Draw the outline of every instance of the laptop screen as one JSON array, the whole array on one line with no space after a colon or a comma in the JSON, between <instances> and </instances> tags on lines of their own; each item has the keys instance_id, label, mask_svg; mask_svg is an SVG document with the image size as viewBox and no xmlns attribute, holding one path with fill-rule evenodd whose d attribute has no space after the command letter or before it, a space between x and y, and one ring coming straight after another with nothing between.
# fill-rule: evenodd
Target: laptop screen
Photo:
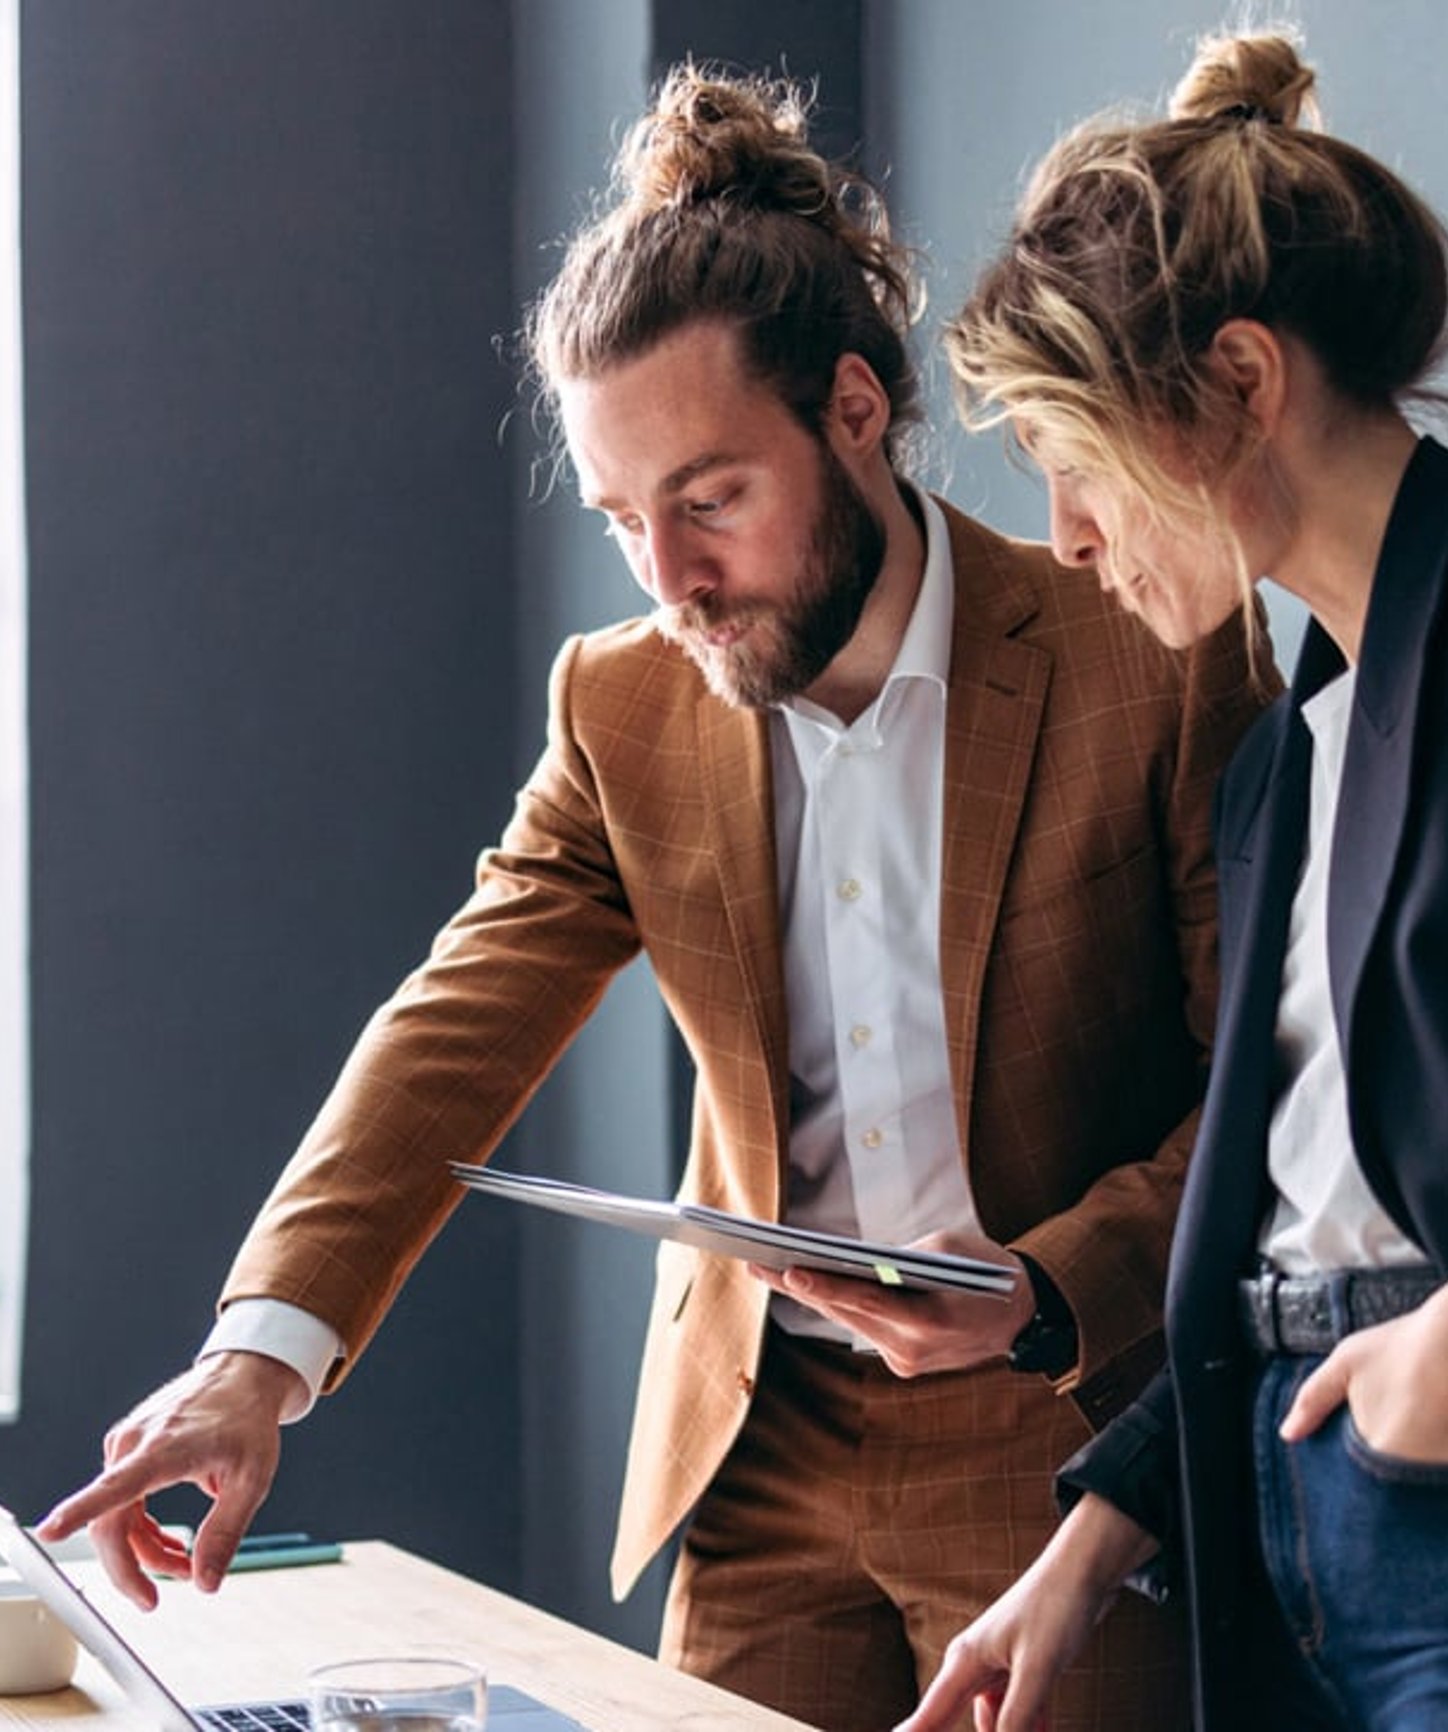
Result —
<instances>
[{"instance_id":1,"label":"laptop screen","mask_svg":"<svg viewBox=\"0 0 1448 1732\"><path fill-rule=\"evenodd\" d=\"M0 1553L54 1615L68 1627L81 1645L91 1652L146 1718L165 1732L195 1732L197 1722L108 1621L96 1609L36 1539L18 1521L11 1512L0 1505Z\"/></svg>"}]
</instances>

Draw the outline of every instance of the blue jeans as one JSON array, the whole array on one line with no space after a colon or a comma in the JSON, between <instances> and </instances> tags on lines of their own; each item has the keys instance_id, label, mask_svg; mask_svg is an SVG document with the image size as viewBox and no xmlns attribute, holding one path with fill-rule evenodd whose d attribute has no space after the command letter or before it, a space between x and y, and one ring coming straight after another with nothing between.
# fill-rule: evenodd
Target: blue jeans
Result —
<instances>
[{"instance_id":1,"label":"blue jeans","mask_svg":"<svg viewBox=\"0 0 1448 1732\"><path fill-rule=\"evenodd\" d=\"M1443 1732L1448 1726L1448 1468L1407 1462L1375 1451L1363 1441L1344 1406L1310 1438L1288 1447L1276 1431L1299 1385L1322 1360L1280 1355L1266 1362L1258 1384L1253 1422L1259 1526L1265 1567L1295 1647L1343 1726L1370 1732Z\"/></svg>"}]
</instances>

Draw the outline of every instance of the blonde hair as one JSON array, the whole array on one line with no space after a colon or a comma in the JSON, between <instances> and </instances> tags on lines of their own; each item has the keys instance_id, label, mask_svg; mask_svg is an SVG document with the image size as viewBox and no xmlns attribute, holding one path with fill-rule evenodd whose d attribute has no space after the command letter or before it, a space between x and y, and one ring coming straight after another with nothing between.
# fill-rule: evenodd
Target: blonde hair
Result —
<instances>
[{"instance_id":1,"label":"blonde hair","mask_svg":"<svg viewBox=\"0 0 1448 1732\"><path fill-rule=\"evenodd\" d=\"M547 398L563 379L595 376L614 362L640 355L663 337L699 319L726 322L741 333L741 356L755 377L772 386L811 432L820 432L841 355L859 353L877 374L892 404L891 455L903 425L918 418L918 383L905 343L919 304L906 251L892 241L883 202L866 179L826 160L807 142L809 95L794 82L720 76L689 62L672 69L617 155L610 206L572 240L561 269L532 310L525 335L533 370Z\"/></svg>"},{"instance_id":2,"label":"blonde hair","mask_svg":"<svg viewBox=\"0 0 1448 1732\"><path fill-rule=\"evenodd\" d=\"M1037 167L1006 246L945 332L946 348L964 420L975 429L1005 421L1037 427L1130 484L1159 514L1205 509L1205 491L1253 450L1255 430L1242 404L1208 363L1213 337L1227 319L1247 316L1304 342L1346 403L1383 408L1419 388L1436 359L1447 305L1443 230L1433 213L1385 166L1343 141L1316 130L1315 77L1289 34L1273 33L1205 38L1173 97L1168 120L1136 124L1098 117L1065 136ZM1180 433L1196 474L1167 474L1159 458L1163 434Z\"/></svg>"}]
</instances>

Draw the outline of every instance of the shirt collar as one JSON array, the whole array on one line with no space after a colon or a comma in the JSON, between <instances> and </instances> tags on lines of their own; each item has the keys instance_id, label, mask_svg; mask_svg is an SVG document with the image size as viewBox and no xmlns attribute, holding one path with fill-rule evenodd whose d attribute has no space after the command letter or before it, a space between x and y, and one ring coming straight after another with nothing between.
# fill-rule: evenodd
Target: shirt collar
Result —
<instances>
[{"instance_id":1,"label":"shirt collar","mask_svg":"<svg viewBox=\"0 0 1448 1732\"><path fill-rule=\"evenodd\" d=\"M953 571L946 520L940 506L927 492L907 482L923 518L926 542L926 559L919 594L886 684L903 677L924 677L936 681L943 692L947 686L950 662L954 603Z\"/></svg>"}]
</instances>

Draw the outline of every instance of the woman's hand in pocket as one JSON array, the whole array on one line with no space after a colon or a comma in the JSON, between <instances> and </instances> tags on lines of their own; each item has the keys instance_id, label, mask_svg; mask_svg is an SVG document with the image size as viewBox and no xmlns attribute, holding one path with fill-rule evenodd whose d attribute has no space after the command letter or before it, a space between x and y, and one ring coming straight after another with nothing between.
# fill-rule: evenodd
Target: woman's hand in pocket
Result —
<instances>
[{"instance_id":1,"label":"woman's hand in pocket","mask_svg":"<svg viewBox=\"0 0 1448 1732\"><path fill-rule=\"evenodd\" d=\"M1448 1378L1443 1375L1448 1359L1448 1288L1442 1288L1411 1313L1347 1336L1302 1385L1281 1426L1281 1437L1290 1444L1311 1435L1345 1402L1360 1436L1373 1450L1408 1461L1432 1465L1448 1465Z\"/></svg>"}]
</instances>

